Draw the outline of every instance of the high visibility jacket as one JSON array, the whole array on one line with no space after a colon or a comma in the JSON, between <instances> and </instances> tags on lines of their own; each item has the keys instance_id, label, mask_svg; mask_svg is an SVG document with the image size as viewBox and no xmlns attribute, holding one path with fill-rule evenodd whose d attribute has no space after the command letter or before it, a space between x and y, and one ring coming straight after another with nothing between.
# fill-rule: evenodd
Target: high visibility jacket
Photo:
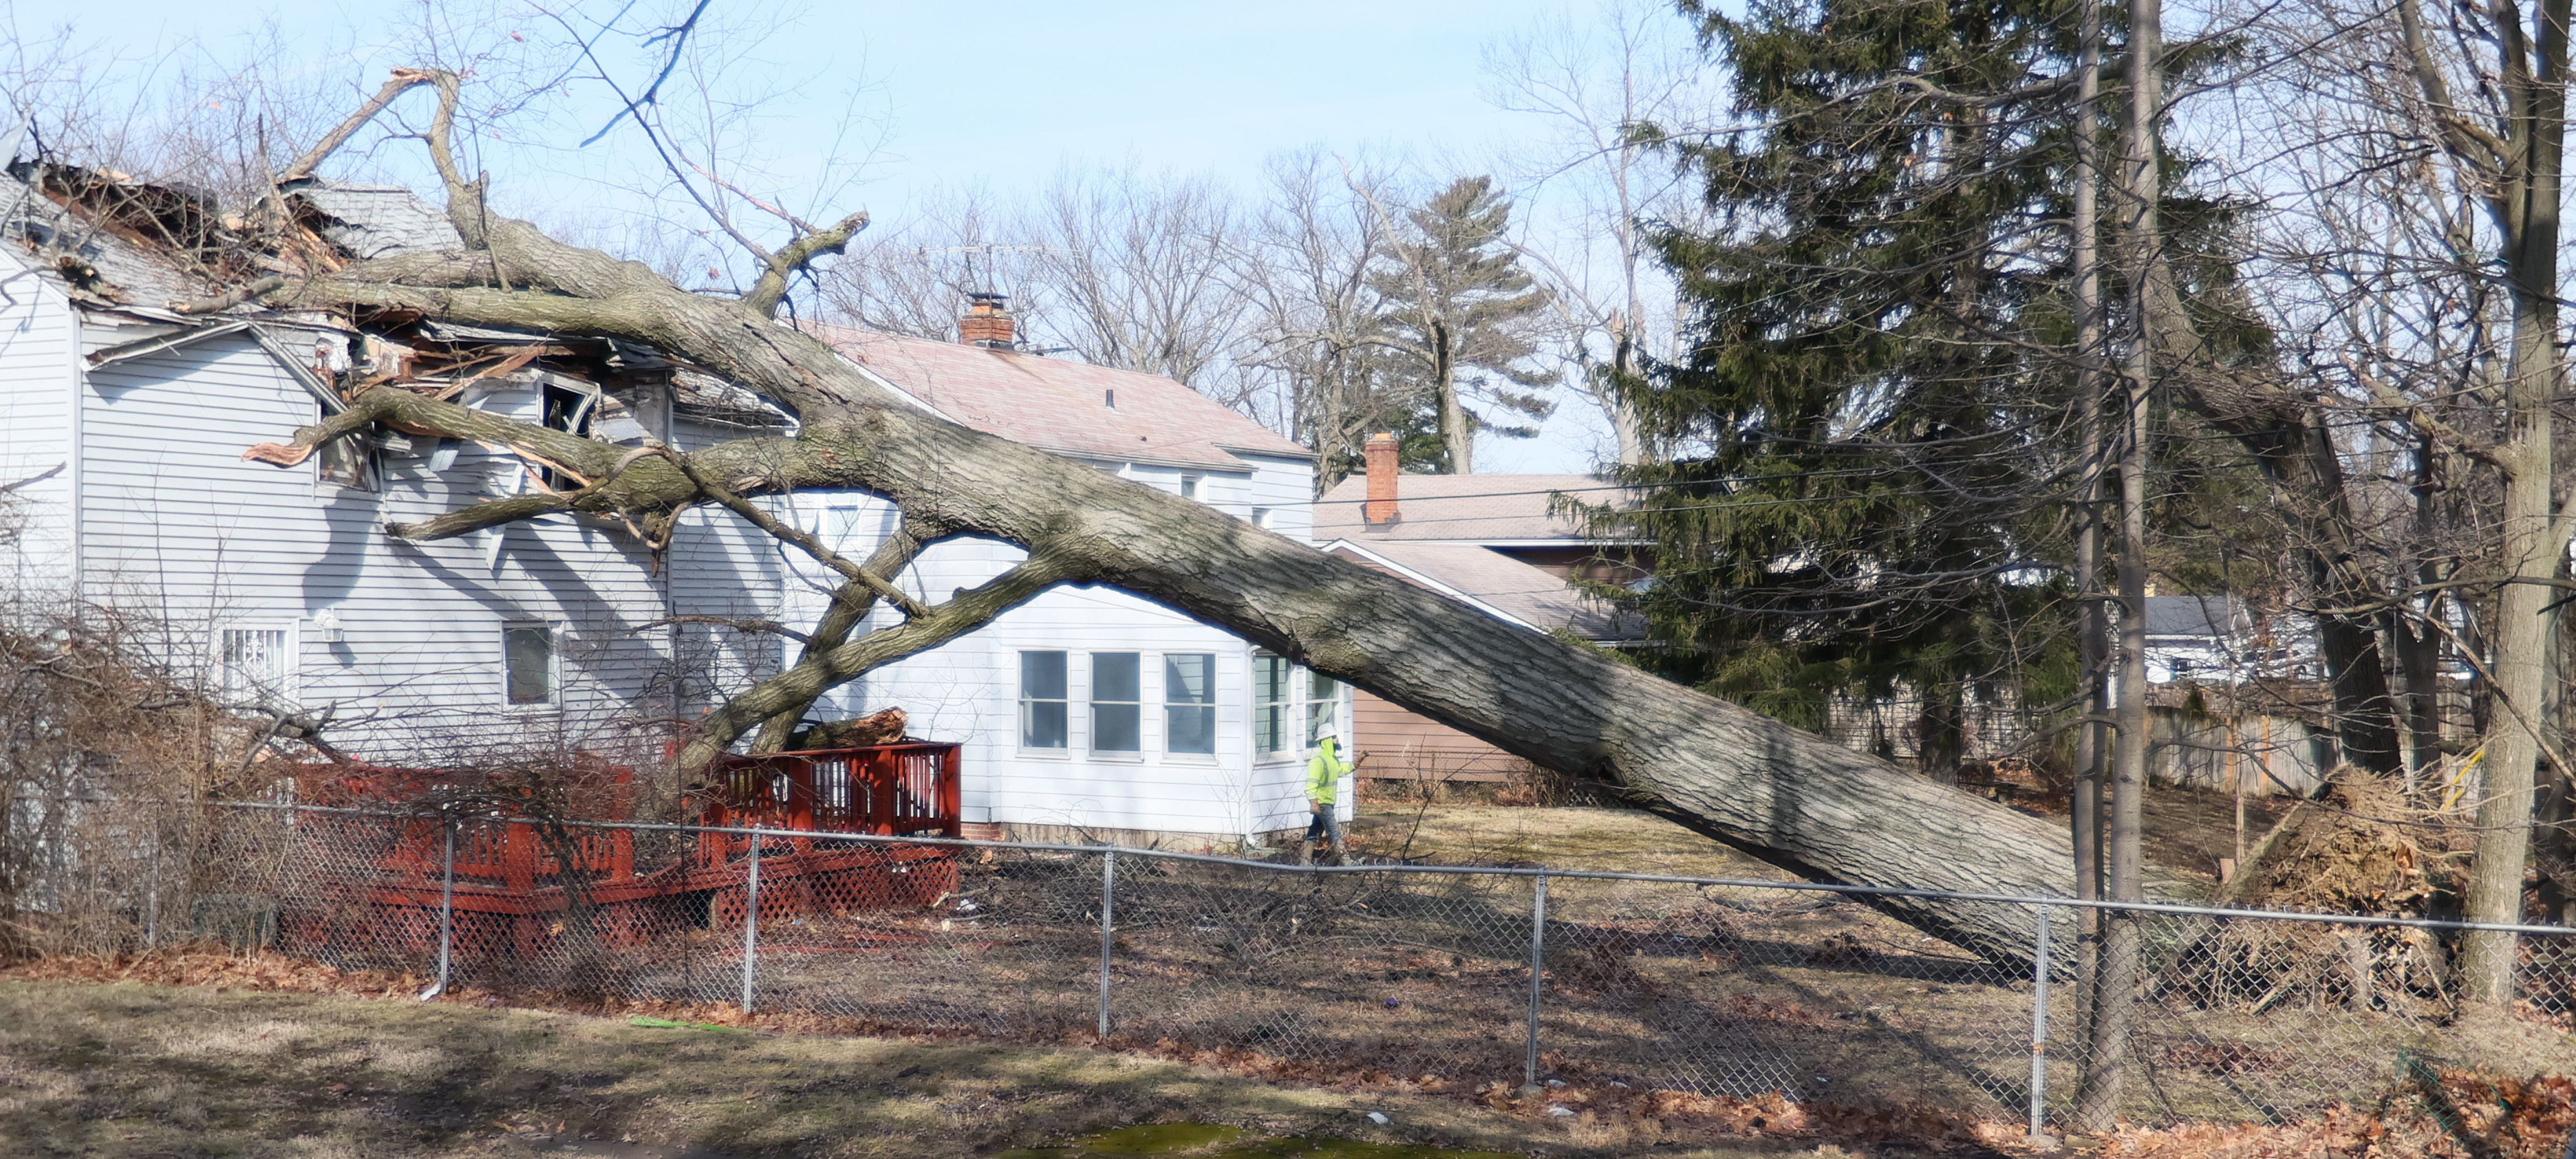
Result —
<instances>
[{"instance_id":1,"label":"high visibility jacket","mask_svg":"<svg viewBox=\"0 0 2576 1159\"><path fill-rule=\"evenodd\" d=\"M1322 740L1317 753L1308 764L1307 797L1329 804L1336 800L1338 779L1352 771L1352 767L1338 759L1335 739L1327 737Z\"/></svg>"}]
</instances>

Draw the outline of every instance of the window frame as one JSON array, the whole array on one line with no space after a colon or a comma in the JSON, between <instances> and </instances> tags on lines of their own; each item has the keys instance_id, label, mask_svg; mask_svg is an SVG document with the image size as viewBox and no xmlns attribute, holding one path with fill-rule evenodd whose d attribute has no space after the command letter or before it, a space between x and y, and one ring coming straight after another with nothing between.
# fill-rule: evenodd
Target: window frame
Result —
<instances>
[{"instance_id":1,"label":"window frame","mask_svg":"<svg viewBox=\"0 0 2576 1159\"><path fill-rule=\"evenodd\" d=\"M1055 759L1069 759L1071 752L1071 685L1070 652L1063 649L1017 649L1011 653L1015 661L1014 679L1018 694L1015 727L1015 747L1019 755ZM1051 655L1057 658L1059 695L1054 697L1034 697L1030 695L1027 657ZM1058 730L1062 743L1054 746L1032 746L1028 744L1033 705L1052 704L1059 710Z\"/></svg>"},{"instance_id":2,"label":"window frame","mask_svg":"<svg viewBox=\"0 0 2576 1159\"><path fill-rule=\"evenodd\" d=\"M297 622L290 620L249 619L224 623L214 629L211 644L212 673L217 692L224 697L247 696L252 703L274 702L290 708L300 706L301 640ZM236 636L247 636L254 633L275 636L273 654L277 659L275 688L263 688L253 681L248 688L238 687L233 677L236 668L228 658L230 640Z\"/></svg>"},{"instance_id":3,"label":"window frame","mask_svg":"<svg viewBox=\"0 0 2576 1159\"><path fill-rule=\"evenodd\" d=\"M380 456L373 440L362 429L328 441L316 448L312 456L315 489L319 492L325 487L368 494L382 493L383 474ZM332 412L317 400L315 407L317 424L332 417ZM347 470L335 470L335 463L347 464Z\"/></svg>"},{"instance_id":4,"label":"window frame","mask_svg":"<svg viewBox=\"0 0 2576 1159\"><path fill-rule=\"evenodd\" d=\"M1217 752L1217 706L1220 683L1218 677L1217 654L1212 652L1162 652L1163 754L1180 761L1214 763ZM1193 700L1176 699L1176 692L1186 691L1186 682L1177 679L1176 660L1195 659L1204 665L1201 675L1204 687L1201 698ZM1201 721L1206 748L1182 750L1174 739L1183 732L1176 724L1184 712Z\"/></svg>"},{"instance_id":5,"label":"window frame","mask_svg":"<svg viewBox=\"0 0 2576 1159\"><path fill-rule=\"evenodd\" d=\"M1095 759L1122 760L1141 760L1149 750L1144 722L1144 652L1115 650L1087 652L1089 667L1085 701L1089 708L1087 719L1090 726L1085 751ZM1134 665L1131 700L1106 700L1102 698L1101 660L1113 657L1125 657ZM1102 726L1103 708L1113 711L1123 710L1130 715L1134 748L1102 748L1101 739L1106 730Z\"/></svg>"},{"instance_id":6,"label":"window frame","mask_svg":"<svg viewBox=\"0 0 2576 1159\"><path fill-rule=\"evenodd\" d=\"M545 712L559 709L563 701L562 626L555 621L531 618L505 620L499 625L501 703L505 709L517 712ZM546 642L546 694L541 700L517 700L512 686L515 664L511 648L513 634L532 629L542 631Z\"/></svg>"},{"instance_id":7,"label":"window frame","mask_svg":"<svg viewBox=\"0 0 2576 1159\"><path fill-rule=\"evenodd\" d=\"M1298 666L1283 656L1262 649L1252 653L1250 700L1252 712L1251 739L1256 763L1278 763L1296 760L1300 754L1295 744L1292 723L1296 718L1296 675ZM1280 699L1264 699L1274 675ZM1271 737L1279 738L1282 747L1264 748L1264 741Z\"/></svg>"},{"instance_id":8,"label":"window frame","mask_svg":"<svg viewBox=\"0 0 2576 1159\"><path fill-rule=\"evenodd\" d=\"M1303 738L1304 751L1310 752L1319 748L1322 737L1328 735L1334 737L1338 744L1342 731L1342 707L1346 685L1337 679L1300 666L1295 670L1305 676L1297 688L1303 728L1299 735ZM1318 733L1316 711L1319 706L1328 710L1325 718L1331 727L1322 733ZM1330 692L1320 698L1315 695L1318 682L1330 685Z\"/></svg>"}]
</instances>

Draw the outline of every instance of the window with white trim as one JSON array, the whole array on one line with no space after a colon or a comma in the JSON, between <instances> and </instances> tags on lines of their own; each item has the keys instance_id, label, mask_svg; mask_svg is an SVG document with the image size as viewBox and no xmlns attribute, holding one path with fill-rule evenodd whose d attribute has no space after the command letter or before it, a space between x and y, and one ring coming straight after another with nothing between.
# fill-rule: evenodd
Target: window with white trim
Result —
<instances>
[{"instance_id":1,"label":"window with white trim","mask_svg":"<svg viewBox=\"0 0 2576 1159\"><path fill-rule=\"evenodd\" d=\"M1068 748L1067 653L1062 651L1025 651L1020 653L1020 748L1061 751Z\"/></svg>"},{"instance_id":2,"label":"window with white trim","mask_svg":"<svg viewBox=\"0 0 2576 1159\"><path fill-rule=\"evenodd\" d=\"M1203 653L1165 654L1163 667L1166 714L1165 752L1175 754L1212 756L1215 752L1214 655Z\"/></svg>"},{"instance_id":3,"label":"window with white trim","mask_svg":"<svg viewBox=\"0 0 2576 1159\"><path fill-rule=\"evenodd\" d=\"M855 505L835 505L827 508L821 530L824 541L835 551L844 550L855 541L859 533L862 508Z\"/></svg>"},{"instance_id":4,"label":"window with white trim","mask_svg":"<svg viewBox=\"0 0 2576 1159\"><path fill-rule=\"evenodd\" d=\"M553 625L540 622L505 623L503 630L504 678L506 702L513 706L537 706L553 704L557 700L559 669L556 633Z\"/></svg>"},{"instance_id":5,"label":"window with white trim","mask_svg":"<svg viewBox=\"0 0 2576 1159\"><path fill-rule=\"evenodd\" d=\"M1266 758L1292 754L1295 742L1290 721L1294 709L1293 666L1285 657L1258 651L1253 658L1253 720L1256 751Z\"/></svg>"},{"instance_id":6,"label":"window with white trim","mask_svg":"<svg viewBox=\"0 0 2576 1159\"><path fill-rule=\"evenodd\" d=\"M1316 748L1325 737L1338 737L1341 684L1333 678L1307 669L1304 674L1306 732L1304 742L1307 748Z\"/></svg>"},{"instance_id":7,"label":"window with white trim","mask_svg":"<svg viewBox=\"0 0 2576 1159\"><path fill-rule=\"evenodd\" d=\"M294 679L296 672L292 630L280 627L225 627L217 632L218 684L226 701L238 704L291 702L295 694Z\"/></svg>"},{"instance_id":8,"label":"window with white trim","mask_svg":"<svg viewBox=\"0 0 2576 1159\"><path fill-rule=\"evenodd\" d=\"M1101 753L1126 754L1141 753L1141 654L1132 652L1091 653L1091 751Z\"/></svg>"}]
</instances>

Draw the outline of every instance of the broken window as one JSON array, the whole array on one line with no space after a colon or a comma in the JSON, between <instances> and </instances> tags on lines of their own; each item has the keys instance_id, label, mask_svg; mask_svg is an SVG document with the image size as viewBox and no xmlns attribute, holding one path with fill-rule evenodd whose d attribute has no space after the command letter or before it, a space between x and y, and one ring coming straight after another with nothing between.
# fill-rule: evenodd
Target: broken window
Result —
<instances>
[{"instance_id":1,"label":"broken window","mask_svg":"<svg viewBox=\"0 0 2576 1159\"><path fill-rule=\"evenodd\" d=\"M599 396L596 392L579 390L549 382L541 388L544 427L577 435L587 435ZM579 482L563 472L550 468L542 468L540 475L547 487L558 490L572 489L581 486Z\"/></svg>"},{"instance_id":2,"label":"broken window","mask_svg":"<svg viewBox=\"0 0 2576 1159\"><path fill-rule=\"evenodd\" d=\"M375 449L362 432L330 440L319 447L315 456L317 475L320 480L343 488L371 492L379 489ZM317 405L317 422L329 415Z\"/></svg>"},{"instance_id":3,"label":"broken window","mask_svg":"<svg viewBox=\"0 0 2576 1159\"><path fill-rule=\"evenodd\" d=\"M1062 750L1067 748L1068 715L1067 692L1067 653L1060 651L1026 651L1020 653L1020 747L1024 749Z\"/></svg>"},{"instance_id":4,"label":"broken window","mask_svg":"<svg viewBox=\"0 0 2576 1159\"><path fill-rule=\"evenodd\" d=\"M503 635L506 698L509 705L520 706L552 704L556 699L557 679L555 634L551 625L540 623L505 624Z\"/></svg>"},{"instance_id":5,"label":"broken window","mask_svg":"<svg viewBox=\"0 0 2576 1159\"><path fill-rule=\"evenodd\" d=\"M1093 752L1141 753L1141 701L1140 654L1132 652L1092 653L1092 723L1091 748Z\"/></svg>"},{"instance_id":6,"label":"broken window","mask_svg":"<svg viewBox=\"0 0 2576 1159\"><path fill-rule=\"evenodd\" d=\"M1165 751L1176 754L1213 755L1215 751L1214 655L1198 653L1164 655L1164 684L1167 723Z\"/></svg>"}]
</instances>

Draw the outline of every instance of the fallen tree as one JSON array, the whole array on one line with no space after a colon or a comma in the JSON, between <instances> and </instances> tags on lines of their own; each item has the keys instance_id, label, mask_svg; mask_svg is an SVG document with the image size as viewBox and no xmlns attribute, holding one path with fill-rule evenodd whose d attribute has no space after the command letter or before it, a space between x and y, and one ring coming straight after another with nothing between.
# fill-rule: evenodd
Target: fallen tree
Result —
<instances>
[{"instance_id":1,"label":"fallen tree","mask_svg":"<svg viewBox=\"0 0 2576 1159\"><path fill-rule=\"evenodd\" d=\"M1634 669L1600 653L1531 632L1186 500L914 410L822 342L769 316L775 295L733 300L686 292L641 264L557 241L530 224L487 212L482 180L464 181L446 150L454 77L399 73L394 85L434 85L443 102L426 138L463 251L405 253L328 268L281 249L270 258L297 272L251 289L272 308L341 311L359 325L383 316L610 337L647 345L751 390L800 421L795 437L740 439L689 453L630 449L488 414L390 385L357 388L346 410L254 456L285 463L372 425L504 447L571 480L575 486L480 503L389 532L413 540L439 539L562 511L619 519L649 542L665 542L680 511L705 502L745 511L747 496L819 489L871 491L901 508L906 527L864 563L770 530L835 567L849 582L795 664L719 706L681 755L684 768L698 769L755 728L773 748L817 695L874 667L948 641L1057 583L1105 583L1151 598L1545 766L1611 784L1627 800L1800 874L1829 881L1924 890L2069 895L2073 864L2066 830ZM923 544L954 534L993 537L1027 549L1026 563L937 607L905 606L903 624L855 637L850 630ZM1923 929L2001 961L2027 958L2035 914L2024 906L1891 896L1880 907ZM846 233L780 249L781 276L846 239Z\"/></svg>"}]
</instances>

